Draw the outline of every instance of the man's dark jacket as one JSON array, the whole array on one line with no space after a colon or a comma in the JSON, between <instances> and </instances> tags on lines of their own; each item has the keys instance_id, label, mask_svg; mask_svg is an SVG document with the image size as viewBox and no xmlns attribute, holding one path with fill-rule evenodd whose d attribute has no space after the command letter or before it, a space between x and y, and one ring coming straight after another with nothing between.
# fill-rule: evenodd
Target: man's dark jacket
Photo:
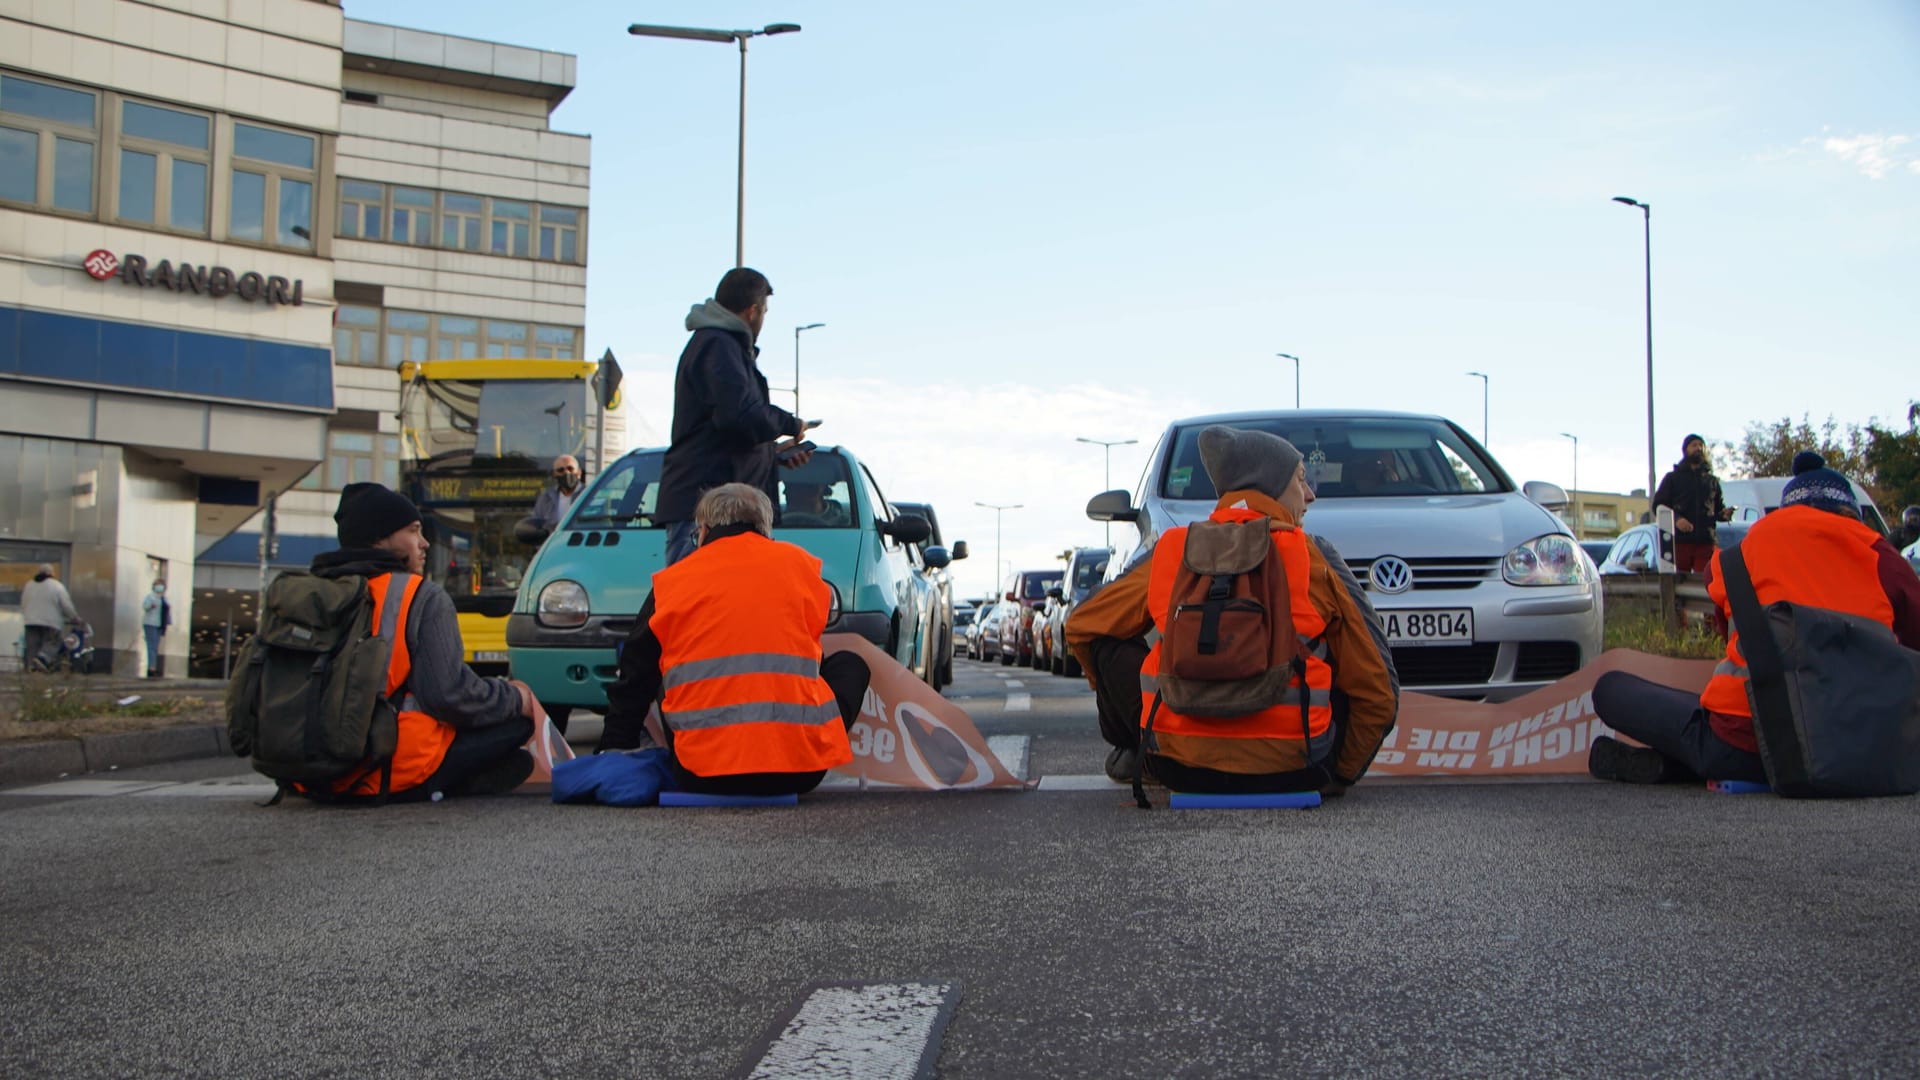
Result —
<instances>
[{"instance_id":1,"label":"man's dark jacket","mask_svg":"<svg viewBox=\"0 0 1920 1080\"><path fill-rule=\"evenodd\" d=\"M1683 459L1662 480L1653 500L1653 507L1671 507L1676 518L1685 518L1694 527L1692 532L1681 531L1676 523L1675 541L1689 543L1714 543L1717 531L1716 524L1725 506L1721 485L1705 463L1697 465Z\"/></svg>"},{"instance_id":2,"label":"man's dark jacket","mask_svg":"<svg viewBox=\"0 0 1920 1080\"><path fill-rule=\"evenodd\" d=\"M767 380L756 367L757 353L749 329L739 317L711 300L692 309L685 324L692 333L677 368L670 448L665 457L655 519L657 523L690 521L702 493L727 482L742 482L762 489L778 507L773 444L780 436L799 434L801 422L792 414L769 403Z\"/></svg>"}]
</instances>

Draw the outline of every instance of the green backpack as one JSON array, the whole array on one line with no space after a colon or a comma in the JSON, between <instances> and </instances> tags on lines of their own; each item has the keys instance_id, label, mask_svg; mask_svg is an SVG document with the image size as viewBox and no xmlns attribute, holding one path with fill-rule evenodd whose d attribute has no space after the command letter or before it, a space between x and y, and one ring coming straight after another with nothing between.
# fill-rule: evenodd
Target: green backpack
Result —
<instances>
[{"instance_id":1,"label":"green backpack","mask_svg":"<svg viewBox=\"0 0 1920 1080\"><path fill-rule=\"evenodd\" d=\"M290 785L298 784L306 795L328 798L339 781L380 774L380 796L388 794L398 733L398 709L384 692L394 640L405 629L395 626L409 575L394 573L377 628L373 623L376 605L365 576L324 578L303 572L287 572L275 580L267 590L260 628L239 656L225 699L230 746L236 755L250 757L255 770L279 782L276 802Z\"/></svg>"}]
</instances>

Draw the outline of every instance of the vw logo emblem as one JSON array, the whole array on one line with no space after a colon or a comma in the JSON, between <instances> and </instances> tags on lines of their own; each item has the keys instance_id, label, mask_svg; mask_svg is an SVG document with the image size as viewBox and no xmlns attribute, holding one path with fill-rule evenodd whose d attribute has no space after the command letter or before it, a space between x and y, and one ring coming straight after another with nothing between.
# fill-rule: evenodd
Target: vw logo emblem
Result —
<instances>
[{"instance_id":1,"label":"vw logo emblem","mask_svg":"<svg viewBox=\"0 0 1920 1080\"><path fill-rule=\"evenodd\" d=\"M1413 586L1413 574L1408 562L1396 556L1386 556L1374 560L1369 569L1369 578L1375 590L1381 593L1390 595L1404 593Z\"/></svg>"}]
</instances>

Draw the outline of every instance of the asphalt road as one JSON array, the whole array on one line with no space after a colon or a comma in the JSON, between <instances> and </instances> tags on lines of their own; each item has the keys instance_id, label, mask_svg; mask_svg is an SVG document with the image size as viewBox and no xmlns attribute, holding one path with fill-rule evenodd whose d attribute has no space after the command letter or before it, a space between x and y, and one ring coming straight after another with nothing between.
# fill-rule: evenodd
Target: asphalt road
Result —
<instances>
[{"instance_id":1,"label":"asphalt road","mask_svg":"<svg viewBox=\"0 0 1920 1080\"><path fill-rule=\"evenodd\" d=\"M790 810L625 810L558 806L526 797L354 810L252 804L237 763L200 762L113 775L129 794L0 797L0 1076L716 1076L749 1070L816 983L930 985L947 1022L931 1070L941 1077L1626 1074L1911 1075L1920 1069L1919 800L1804 803L1675 787L1366 784L1319 811L1134 811L1120 788L955 795L823 792ZM952 695L990 735L1029 735L1034 773L1098 773L1091 699L1079 681L961 661Z\"/></svg>"}]
</instances>

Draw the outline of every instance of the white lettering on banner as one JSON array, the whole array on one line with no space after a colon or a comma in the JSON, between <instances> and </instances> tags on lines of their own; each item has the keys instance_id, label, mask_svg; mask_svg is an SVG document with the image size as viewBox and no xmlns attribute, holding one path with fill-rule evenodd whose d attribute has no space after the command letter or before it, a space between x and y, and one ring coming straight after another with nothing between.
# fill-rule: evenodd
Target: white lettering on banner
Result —
<instances>
[{"instance_id":1,"label":"white lettering on banner","mask_svg":"<svg viewBox=\"0 0 1920 1080\"><path fill-rule=\"evenodd\" d=\"M1405 759L1405 753L1397 750L1383 750L1376 754L1375 762L1380 765L1387 766L1401 765Z\"/></svg>"},{"instance_id":2,"label":"white lettering on banner","mask_svg":"<svg viewBox=\"0 0 1920 1080\"><path fill-rule=\"evenodd\" d=\"M1477 756L1473 754L1440 753L1422 752L1415 765L1421 768L1456 769L1473 767Z\"/></svg>"},{"instance_id":3,"label":"white lettering on banner","mask_svg":"<svg viewBox=\"0 0 1920 1080\"><path fill-rule=\"evenodd\" d=\"M1493 768L1515 768L1548 760L1559 760L1574 752L1583 753L1600 737L1611 737L1615 733L1596 717L1589 720L1493 748L1490 761Z\"/></svg>"},{"instance_id":4,"label":"white lettering on banner","mask_svg":"<svg viewBox=\"0 0 1920 1080\"><path fill-rule=\"evenodd\" d=\"M1573 720L1593 714L1592 696L1590 691L1574 699L1519 721L1500 726L1492 732L1489 742L1489 747L1498 747L1557 723Z\"/></svg>"}]
</instances>

